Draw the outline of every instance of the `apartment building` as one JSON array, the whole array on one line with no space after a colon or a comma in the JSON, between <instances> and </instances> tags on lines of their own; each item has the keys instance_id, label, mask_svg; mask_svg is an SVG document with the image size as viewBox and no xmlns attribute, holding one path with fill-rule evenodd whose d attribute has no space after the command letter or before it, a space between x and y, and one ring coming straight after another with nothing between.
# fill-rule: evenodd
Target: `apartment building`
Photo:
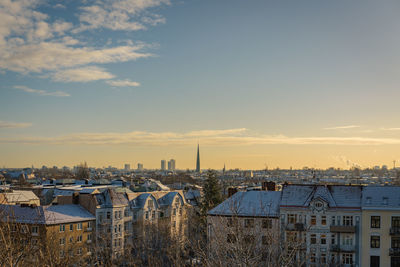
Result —
<instances>
[{"instance_id":1,"label":"apartment building","mask_svg":"<svg viewBox=\"0 0 400 267\"><path fill-rule=\"evenodd\" d=\"M7 205L0 205L0 210L2 223L10 225L11 232L11 236L18 236L17 242L21 242L29 249L28 253L35 251L40 247L47 253L52 253L59 258L70 257L79 257L83 259L91 254L92 241L94 240L95 224L96 218L85 209L79 205L45 206ZM36 257L33 253L31 256Z\"/></svg>"},{"instance_id":2,"label":"apartment building","mask_svg":"<svg viewBox=\"0 0 400 267\"><path fill-rule=\"evenodd\" d=\"M314 185L284 185L280 204L281 228L285 240L300 240L305 246L297 253L298 263L304 263L308 266L361 266L360 252L361 238L361 201L362 187L358 186Z\"/></svg>"},{"instance_id":3,"label":"apartment building","mask_svg":"<svg viewBox=\"0 0 400 267\"><path fill-rule=\"evenodd\" d=\"M386 187L376 186L364 187L362 199L362 219L363 223L362 228L362 266L379 267L387 266L388 267L400 267L400 187L384 186Z\"/></svg>"},{"instance_id":4,"label":"apartment building","mask_svg":"<svg viewBox=\"0 0 400 267\"><path fill-rule=\"evenodd\" d=\"M246 192L238 192L213 209L208 212L207 222L208 228L208 240L210 252L214 258L219 258L222 260L231 261L246 259L247 264L259 264L264 261L273 262L275 256L279 256L278 248L280 243L279 230L279 207L281 192L269 191L248 191Z\"/></svg>"}]
</instances>

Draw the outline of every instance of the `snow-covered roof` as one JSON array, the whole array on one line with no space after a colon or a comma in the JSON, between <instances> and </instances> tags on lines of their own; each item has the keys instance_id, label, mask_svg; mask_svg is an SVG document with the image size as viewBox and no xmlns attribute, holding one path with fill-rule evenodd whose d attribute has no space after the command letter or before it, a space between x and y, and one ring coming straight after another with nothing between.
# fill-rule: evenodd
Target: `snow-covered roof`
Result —
<instances>
[{"instance_id":1,"label":"snow-covered roof","mask_svg":"<svg viewBox=\"0 0 400 267\"><path fill-rule=\"evenodd\" d=\"M362 201L362 209L391 209L400 210L400 187L396 186L367 186L363 188Z\"/></svg>"},{"instance_id":2,"label":"snow-covered roof","mask_svg":"<svg viewBox=\"0 0 400 267\"><path fill-rule=\"evenodd\" d=\"M362 187L360 186L327 185L284 185L283 190L282 188L281 206L298 207L308 207L310 204L310 202L316 199L320 199L328 203L329 208L361 208L361 201Z\"/></svg>"},{"instance_id":3,"label":"snow-covered roof","mask_svg":"<svg viewBox=\"0 0 400 267\"><path fill-rule=\"evenodd\" d=\"M126 205L130 204L128 202L127 196L126 198L125 193L119 193L114 191L116 190L109 188L100 193L95 195L97 202L97 204L103 207L128 206Z\"/></svg>"},{"instance_id":4,"label":"snow-covered roof","mask_svg":"<svg viewBox=\"0 0 400 267\"><path fill-rule=\"evenodd\" d=\"M232 196L213 209L208 212L209 215L237 216L272 217L279 217L279 206L281 195L281 191L249 191L243 192L241 191L236 193Z\"/></svg>"},{"instance_id":5,"label":"snow-covered roof","mask_svg":"<svg viewBox=\"0 0 400 267\"><path fill-rule=\"evenodd\" d=\"M39 201L39 198L31 191L14 190L11 192L2 193L6 199L8 203L9 203L28 202L32 200L36 200Z\"/></svg>"},{"instance_id":6,"label":"snow-covered roof","mask_svg":"<svg viewBox=\"0 0 400 267\"><path fill-rule=\"evenodd\" d=\"M79 222L86 221L95 220L94 216L82 207L79 205L74 205L57 205L47 206L27 207L16 205L0 205L1 220L5 221L9 221L22 223L35 224L44 224L48 225L57 224Z\"/></svg>"}]
</instances>

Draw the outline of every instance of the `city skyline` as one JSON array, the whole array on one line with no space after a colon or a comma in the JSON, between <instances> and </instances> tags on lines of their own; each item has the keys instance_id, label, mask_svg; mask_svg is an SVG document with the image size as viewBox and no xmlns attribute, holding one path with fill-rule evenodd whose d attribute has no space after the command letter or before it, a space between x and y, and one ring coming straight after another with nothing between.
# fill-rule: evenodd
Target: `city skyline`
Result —
<instances>
[{"instance_id":1,"label":"city skyline","mask_svg":"<svg viewBox=\"0 0 400 267\"><path fill-rule=\"evenodd\" d=\"M196 169L196 143L202 145L201 166L220 170L226 162L227 168L250 169L304 167L316 168L387 165L391 168L393 160L400 162L399 82L400 56L398 49L400 42L400 5L395 1L344 1L324 2L307 0L303 2L233 1L229 4L212 1L171 1L167 0L119 1L111 5L106 0L96 1L54 3L35 1L0 2L0 126L0 166L14 167L43 166L73 166L85 161L91 166L121 166L128 161L134 167L139 161L147 168L160 168L160 159L174 158L182 169Z\"/></svg>"}]
</instances>

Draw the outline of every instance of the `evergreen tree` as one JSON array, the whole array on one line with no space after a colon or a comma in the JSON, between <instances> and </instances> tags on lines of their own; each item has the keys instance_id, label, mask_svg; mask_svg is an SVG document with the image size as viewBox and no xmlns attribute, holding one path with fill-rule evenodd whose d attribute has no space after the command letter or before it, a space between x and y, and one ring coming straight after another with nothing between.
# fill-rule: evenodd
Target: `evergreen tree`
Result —
<instances>
[{"instance_id":1,"label":"evergreen tree","mask_svg":"<svg viewBox=\"0 0 400 267\"><path fill-rule=\"evenodd\" d=\"M206 216L208 211L216 206L220 203L222 202L222 198L220 185L215 172L210 170L209 169L203 188L203 193L204 193L201 207L202 215Z\"/></svg>"}]
</instances>

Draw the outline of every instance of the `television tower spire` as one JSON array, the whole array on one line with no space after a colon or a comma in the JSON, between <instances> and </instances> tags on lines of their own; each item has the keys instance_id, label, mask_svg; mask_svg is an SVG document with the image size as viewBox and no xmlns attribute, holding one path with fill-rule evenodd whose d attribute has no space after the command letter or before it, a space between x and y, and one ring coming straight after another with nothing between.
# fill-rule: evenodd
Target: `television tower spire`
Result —
<instances>
[{"instance_id":1,"label":"television tower spire","mask_svg":"<svg viewBox=\"0 0 400 267\"><path fill-rule=\"evenodd\" d=\"M197 155L196 168L196 172L199 173L200 173L200 156L199 149L199 145L198 143L197 151Z\"/></svg>"}]
</instances>

